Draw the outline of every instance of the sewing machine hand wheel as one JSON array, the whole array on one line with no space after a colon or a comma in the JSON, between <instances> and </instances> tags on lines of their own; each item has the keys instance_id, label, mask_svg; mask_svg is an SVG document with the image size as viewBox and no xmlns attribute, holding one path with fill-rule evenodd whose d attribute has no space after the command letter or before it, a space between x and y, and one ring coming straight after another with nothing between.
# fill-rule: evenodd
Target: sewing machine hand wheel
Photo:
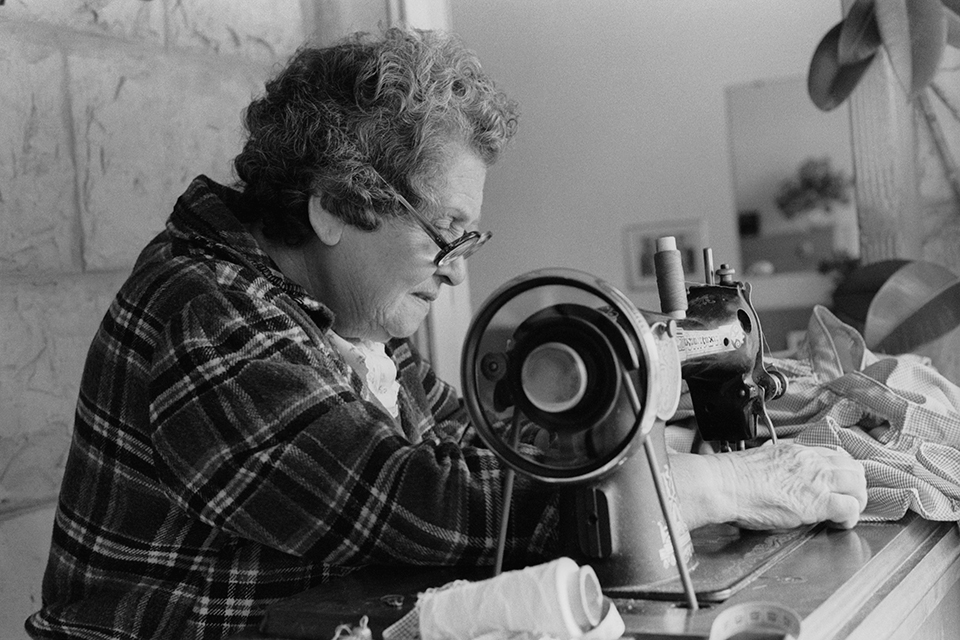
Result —
<instances>
[{"instance_id":1,"label":"sewing machine hand wheel","mask_svg":"<svg viewBox=\"0 0 960 640\"><path fill-rule=\"evenodd\" d=\"M464 343L462 373L465 400L475 427L487 445L512 468L547 483L577 483L597 478L617 465L633 447L641 445L644 436L653 426L656 416L649 408L654 402L657 380L651 380L641 363L656 355L656 345L645 321L622 294L585 274L563 268L532 272L511 281L494 293L476 314ZM638 406L631 406L630 395L635 395Z\"/></svg>"},{"instance_id":2,"label":"sewing machine hand wheel","mask_svg":"<svg viewBox=\"0 0 960 640\"><path fill-rule=\"evenodd\" d=\"M629 530L612 532L613 543L633 537L629 521L646 506L638 493L637 467L645 457L633 454L642 448L646 454L648 485L655 487L683 580L688 587L685 561L693 554L688 532L682 541L673 533L678 507L664 489L660 466L646 436L676 407L663 399L679 396L679 365L660 367L665 327L651 328L629 299L608 284L581 272L567 269L546 269L519 276L496 291L478 310L468 332L461 359L463 393L467 409L478 434L507 466L497 566L500 571L515 471L543 482L563 486L619 483L613 500L608 508L624 510L610 521ZM692 609L697 606L691 587L687 588ZM615 562L628 567L632 557ZM601 501L605 499L601 490L595 491Z\"/></svg>"}]
</instances>

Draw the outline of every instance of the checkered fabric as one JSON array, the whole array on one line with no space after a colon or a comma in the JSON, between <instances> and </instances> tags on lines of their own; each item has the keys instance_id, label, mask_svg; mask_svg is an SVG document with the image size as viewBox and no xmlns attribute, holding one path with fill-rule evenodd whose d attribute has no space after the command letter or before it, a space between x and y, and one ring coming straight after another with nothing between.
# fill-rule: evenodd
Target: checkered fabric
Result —
<instances>
[{"instance_id":1,"label":"checkered fabric","mask_svg":"<svg viewBox=\"0 0 960 640\"><path fill-rule=\"evenodd\" d=\"M862 520L897 520L909 509L930 520L960 521L960 388L935 370L928 359L910 354L891 356L874 354L867 348L861 334L835 317L827 308L818 305L812 312L805 341L794 354L766 359L789 378L787 393L767 406L779 437L791 437L798 443L844 449L864 464L868 486L868 504ZM683 398L676 419L689 418L693 413L689 395Z\"/></svg>"},{"instance_id":2,"label":"checkered fabric","mask_svg":"<svg viewBox=\"0 0 960 640\"><path fill-rule=\"evenodd\" d=\"M147 246L93 339L82 380L73 439L57 509L51 553L43 585L43 608L26 622L32 637L127 640L151 638L218 639L257 624L267 605L363 564L494 564L504 474L494 454L474 443L465 412L452 388L439 380L407 340L395 340L386 346L401 380L399 420L387 414L328 339L331 311L277 271L240 222L239 194L200 176L179 199L165 230ZM543 560L555 544L556 511L548 494L517 477L507 554L517 563Z\"/></svg>"}]
</instances>

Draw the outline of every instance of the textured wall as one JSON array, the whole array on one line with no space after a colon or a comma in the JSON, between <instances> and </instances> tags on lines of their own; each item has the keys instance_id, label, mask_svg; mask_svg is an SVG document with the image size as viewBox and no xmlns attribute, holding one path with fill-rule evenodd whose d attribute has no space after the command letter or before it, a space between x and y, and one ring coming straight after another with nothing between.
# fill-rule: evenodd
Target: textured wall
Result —
<instances>
[{"instance_id":1,"label":"textured wall","mask_svg":"<svg viewBox=\"0 0 960 640\"><path fill-rule=\"evenodd\" d=\"M230 161L239 149L241 109L260 89L271 67L303 41L316 12L309 0L7 0L0 10L0 522L0 639L23 638L22 619L39 605L39 579L48 549L52 509L69 441L79 379L87 347L110 300L131 267L140 249L162 226L178 194L200 172L222 180L230 179Z\"/></svg>"},{"instance_id":2,"label":"textured wall","mask_svg":"<svg viewBox=\"0 0 960 640\"><path fill-rule=\"evenodd\" d=\"M270 64L288 53L304 38L299 0L264 0L235 3L211 0L12 2L0 6L0 253L0 351L0 508L47 496L49 487L29 481L33 456L45 467L67 440L85 348L113 293L147 240L160 229L181 189L199 172L221 179L230 178L230 160L240 146L240 111L261 86Z\"/></svg>"}]
</instances>

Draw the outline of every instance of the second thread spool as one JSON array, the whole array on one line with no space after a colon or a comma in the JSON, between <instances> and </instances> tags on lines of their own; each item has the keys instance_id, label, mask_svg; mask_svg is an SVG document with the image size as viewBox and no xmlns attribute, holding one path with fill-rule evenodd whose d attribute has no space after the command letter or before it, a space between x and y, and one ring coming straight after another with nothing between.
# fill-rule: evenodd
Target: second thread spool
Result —
<instances>
[{"instance_id":1,"label":"second thread spool","mask_svg":"<svg viewBox=\"0 0 960 640\"><path fill-rule=\"evenodd\" d=\"M677 248L675 236L665 236L657 239L654 263L658 290L662 312L674 318L680 319L685 318L688 306L682 258L682 254Z\"/></svg>"}]
</instances>

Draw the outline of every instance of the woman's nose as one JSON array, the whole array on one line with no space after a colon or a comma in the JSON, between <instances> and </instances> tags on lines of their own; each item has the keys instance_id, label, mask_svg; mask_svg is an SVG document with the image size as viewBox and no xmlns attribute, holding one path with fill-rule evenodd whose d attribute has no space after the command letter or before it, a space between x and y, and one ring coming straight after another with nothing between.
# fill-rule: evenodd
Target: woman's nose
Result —
<instances>
[{"instance_id":1,"label":"woman's nose","mask_svg":"<svg viewBox=\"0 0 960 640\"><path fill-rule=\"evenodd\" d=\"M455 286L460 284L466 279L466 258L458 257L447 263L442 266L438 267L438 274L451 286Z\"/></svg>"}]
</instances>

